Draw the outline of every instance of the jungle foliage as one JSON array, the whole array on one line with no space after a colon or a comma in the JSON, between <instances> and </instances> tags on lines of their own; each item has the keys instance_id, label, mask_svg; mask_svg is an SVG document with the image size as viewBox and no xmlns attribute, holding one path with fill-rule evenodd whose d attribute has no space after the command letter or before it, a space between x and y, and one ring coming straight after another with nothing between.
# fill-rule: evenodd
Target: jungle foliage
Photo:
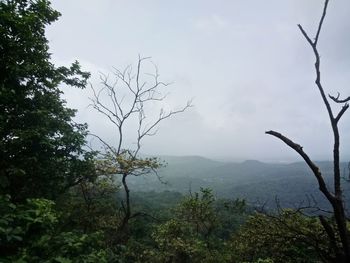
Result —
<instances>
[{"instance_id":1,"label":"jungle foliage","mask_svg":"<svg viewBox=\"0 0 350 263\"><path fill-rule=\"evenodd\" d=\"M67 108L65 101L61 97L61 88L85 88L90 73L82 71L77 61L68 67L56 67L50 60L49 46L45 34L45 28L59 18L60 14L52 9L48 0L0 0L0 204L0 262L54 262L58 263L81 262L270 262L331 262L339 251L333 250L341 240L337 234L331 240L316 217L303 214L301 210L280 210L273 214L257 212L242 199L218 199L210 188L204 188L185 194L170 191L158 192L129 192L125 176L144 169L157 169L161 164L154 158L138 159L126 150L120 148L112 158L101 159L97 154L86 150L87 125L74 122L75 110ZM334 227L333 217L324 217L330 227ZM123 175L123 180L118 179L119 174Z\"/></svg>"}]
</instances>

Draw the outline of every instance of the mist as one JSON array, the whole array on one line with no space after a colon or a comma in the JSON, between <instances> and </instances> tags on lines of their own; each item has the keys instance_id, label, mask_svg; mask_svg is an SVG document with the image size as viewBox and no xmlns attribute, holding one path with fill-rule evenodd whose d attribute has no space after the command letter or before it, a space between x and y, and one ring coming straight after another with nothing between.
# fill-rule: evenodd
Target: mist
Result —
<instances>
[{"instance_id":1,"label":"mist","mask_svg":"<svg viewBox=\"0 0 350 263\"><path fill-rule=\"evenodd\" d=\"M288 0L284 1L201 1L114 1L110 0L92 1L55 1L51 3L62 15L58 22L48 28L47 34L54 64L65 65L75 60L80 62L83 69L91 73L90 84L97 89L101 86L100 73L108 74L112 80L114 68L122 69L131 64L135 66L139 55L146 57L150 56L159 69L160 80L171 83L166 90L168 96L161 106L170 109L177 109L185 105L188 100L193 99L193 107L182 113L162 122L156 135L144 139L141 150L143 154L156 155L199 155L215 159L234 160L256 159L271 162L279 162L300 160L298 155L277 139L264 134L266 130L277 130L303 146L305 151L315 160L328 160L332 158L333 137L327 113L315 84L314 59L312 51L296 26L300 23L313 37L323 8L319 1ZM326 92L335 95L339 92L345 97L350 95L348 84L350 80L350 49L349 24L350 1L331 1L319 41L319 49L321 57L322 82ZM78 109L76 121L89 123L89 130L112 144L117 140L115 129L108 120L89 107L92 89L75 90L62 87L68 107ZM341 160L350 159L350 150L347 143L350 139L350 114L345 114L340 122L341 144ZM126 141L130 148L136 146L133 137L135 129L132 123L126 129ZM149 116L154 117L158 112L154 109ZM339 105L333 105L336 112Z\"/></svg>"}]
</instances>

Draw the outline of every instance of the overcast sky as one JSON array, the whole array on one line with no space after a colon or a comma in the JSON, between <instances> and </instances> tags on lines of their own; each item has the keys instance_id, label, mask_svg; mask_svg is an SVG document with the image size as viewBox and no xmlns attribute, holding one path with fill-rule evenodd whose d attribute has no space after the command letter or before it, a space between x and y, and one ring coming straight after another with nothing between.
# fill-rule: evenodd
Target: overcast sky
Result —
<instances>
[{"instance_id":1,"label":"overcast sky","mask_svg":"<svg viewBox=\"0 0 350 263\"><path fill-rule=\"evenodd\" d=\"M315 76L313 65L314 61L312 51L296 27L299 22L313 37L323 8L322 0L179 0L175 1L157 0L78 0L70 1L54 0L53 7L62 13L62 17L47 30L53 61L59 65L66 65L77 59L92 75L90 82L94 87L99 88L99 72L112 75L113 67L120 69L137 62L138 55L152 57L152 61L158 66L161 80L174 83L168 87L169 99L161 104L166 108L179 108L192 98L194 106L186 112L162 123L156 136L148 138L143 142L142 152L147 154L194 155L235 160L256 159L267 161L289 161L300 160L299 156L277 139L263 133L272 129L280 132L304 146L304 150L315 160L331 159L332 150L332 135L326 111L314 82ZM326 93L350 95L350 0L331 0L318 46L322 57L322 77ZM89 129L112 143L116 140L113 128L105 118L88 108L90 91L64 89L68 106L78 109L77 121L89 123ZM350 110L340 121L342 152L343 159L350 160ZM128 133L128 147L133 147L132 129ZM336 104L333 110L338 111Z\"/></svg>"}]
</instances>

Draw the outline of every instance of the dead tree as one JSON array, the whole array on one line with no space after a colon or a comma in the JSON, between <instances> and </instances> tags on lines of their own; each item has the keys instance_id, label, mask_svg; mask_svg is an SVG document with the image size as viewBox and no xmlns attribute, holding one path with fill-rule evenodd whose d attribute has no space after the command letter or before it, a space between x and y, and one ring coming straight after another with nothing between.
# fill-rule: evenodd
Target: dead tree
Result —
<instances>
[{"instance_id":1,"label":"dead tree","mask_svg":"<svg viewBox=\"0 0 350 263\"><path fill-rule=\"evenodd\" d=\"M183 112L192 106L190 101L184 106L177 110L173 110L167 111L161 108L156 117L152 119L150 113L146 114L146 106L156 102L161 102L165 100L167 96L161 89L170 85L159 80L159 75L157 67L150 60L150 58L142 58L139 56L135 71L130 65L122 71L115 69L113 82L111 83L108 76L101 74L102 87L98 90L91 86L93 94L91 101L91 106L109 120L115 128L117 142L113 145L109 143L97 135L91 134L100 141L105 150L101 152L102 160L99 167L103 170L109 170L105 173L113 174L121 176L122 189L124 190L125 196L121 203L121 212L120 224L117 231L119 235L124 235L126 231L129 220L143 214L140 212L133 212L130 200L130 191L127 181L128 176L139 176L148 174L155 171L163 165L157 158L143 158L139 156L140 149L144 138L155 135L158 127L161 122ZM134 122L137 126L134 141L136 146L132 150L129 145L125 145L125 127L129 122ZM154 68L154 73L151 74L143 72L143 67L145 62L149 62ZM148 77L147 81L143 79Z\"/></svg>"},{"instance_id":2,"label":"dead tree","mask_svg":"<svg viewBox=\"0 0 350 263\"><path fill-rule=\"evenodd\" d=\"M319 220L328 236L330 243L336 254L335 262L350 262L349 231L347 228L347 218L345 212L345 208L344 199L341 186L340 155L339 151L340 139L338 124L343 115L349 107L350 96L341 100L339 92L336 96L326 95L321 81L320 62L320 56L317 46L320 34L328 6L329 0L325 0L322 16L319 22L315 38L311 39L304 29L300 24L298 26L302 34L311 47L315 57L315 64L316 78L315 82L327 111L329 117L334 139L333 154L333 168L334 190L330 189L326 184L322 173L318 166L314 163L303 149L303 147L280 133L273 131L266 131L266 133L278 138L294 150L301 156L312 171L318 183L319 189L331 205L333 214L333 218L329 219L319 215ZM330 100L338 104L343 104L341 109L336 115L333 111L330 104Z\"/></svg>"}]
</instances>

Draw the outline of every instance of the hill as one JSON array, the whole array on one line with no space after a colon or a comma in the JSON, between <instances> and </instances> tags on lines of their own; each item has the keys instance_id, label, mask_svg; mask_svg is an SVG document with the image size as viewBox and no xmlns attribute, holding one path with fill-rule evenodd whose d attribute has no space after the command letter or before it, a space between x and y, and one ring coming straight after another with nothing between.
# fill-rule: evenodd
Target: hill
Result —
<instances>
[{"instance_id":1,"label":"hill","mask_svg":"<svg viewBox=\"0 0 350 263\"><path fill-rule=\"evenodd\" d=\"M160 156L160 159L166 162L167 166L159 170L158 174L165 183L160 182L156 176L150 175L138 178L129 178L130 188L134 191L177 191L183 193L187 193L190 191L197 191L202 187L208 187L213 189L217 196L228 198L245 198L248 202L257 203L266 203L267 206L274 206L277 198L283 207L295 207L302 204L305 205L310 202L325 207L327 203L324 198L319 192L316 180L307 166L302 162L297 162L288 164L274 163L265 163L254 160L248 160L240 163L236 162L221 162L197 156ZM326 178L326 181L330 186L332 182L332 162L317 162ZM344 181L344 193L349 192L350 188L348 183ZM347 164L342 163L343 170Z\"/></svg>"}]
</instances>

